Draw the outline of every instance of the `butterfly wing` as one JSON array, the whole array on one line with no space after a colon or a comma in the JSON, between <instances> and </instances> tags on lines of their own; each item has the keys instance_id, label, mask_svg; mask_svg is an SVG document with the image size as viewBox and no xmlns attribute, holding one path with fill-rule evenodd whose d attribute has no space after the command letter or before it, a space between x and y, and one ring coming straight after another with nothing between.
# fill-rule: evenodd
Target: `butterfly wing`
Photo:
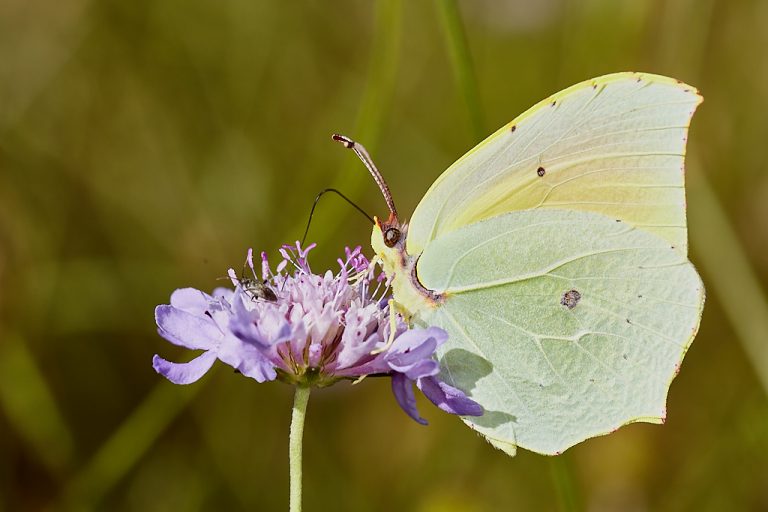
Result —
<instances>
[{"instance_id":1,"label":"butterfly wing","mask_svg":"<svg viewBox=\"0 0 768 512\"><path fill-rule=\"evenodd\" d=\"M438 307L418 311L415 322L443 327L450 335L440 354L443 379L463 390L487 409L483 417L463 419L493 444L511 454L517 445L544 454L556 454L585 439L610 432L625 424L637 421L664 422L667 390L698 327L704 299L703 284L684 254L663 238L599 214L559 210L530 210L504 214L452 231L429 244L417 262L418 279L428 288L444 295L444 302Z\"/></svg>"},{"instance_id":2,"label":"butterfly wing","mask_svg":"<svg viewBox=\"0 0 768 512\"><path fill-rule=\"evenodd\" d=\"M702 99L694 88L670 78L640 73L617 73L577 84L541 102L495 133L456 162L437 179L417 207L409 225L407 249L410 254L419 254L431 240L477 221L515 210L555 208L598 212L657 234L685 252L687 243L683 164L689 119Z\"/></svg>"}]
</instances>

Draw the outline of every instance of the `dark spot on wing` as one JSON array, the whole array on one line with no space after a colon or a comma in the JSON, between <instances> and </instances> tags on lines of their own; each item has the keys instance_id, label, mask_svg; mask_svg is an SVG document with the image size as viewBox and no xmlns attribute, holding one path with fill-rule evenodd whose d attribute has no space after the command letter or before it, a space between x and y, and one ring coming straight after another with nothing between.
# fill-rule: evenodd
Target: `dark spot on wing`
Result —
<instances>
[{"instance_id":1,"label":"dark spot on wing","mask_svg":"<svg viewBox=\"0 0 768 512\"><path fill-rule=\"evenodd\" d=\"M540 177L542 177L545 175L546 171L543 167L538 167L537 171L537 175Z\"/></svg>"},{"instance_id":2,"label":"dark spot on wing","mask_svg":"<svg viewBox=\"0 0 768 512\"><path fill-rule=\"evenodd\" d=\"M561 305L565 306L569 309L574 309L581 299L581 295L579 291L573 289L564 293L560 301Z\"/></svg>"},{"instance_id":3,"label":"dark spot on wing","mask_svg":"<svg viewBox=\"0 0 768 512\"><path fill-rule=\"evenodd\" d=\"M598 86L597 83L593 83L592 86L593 89L597 89Z\"/></svg>"},{"instance_id":4,"label":"dark spot on wing","mask_svg":"<svg viewBox=\"0 0 768 512\"><path fill-rule=\"evenodd\" d=\"M512 125L510 129L510 133L511 133L515 132L516 128L516 125Z\"/></svg>"},{"instance_id":5,"label":"dark spot on wing","mask_svg":"<svg viewBox=\"0 0 768 512\"><path fill-rule=\"evenodd\" d=\"M552 101L551 106L554 107L555 107L557 103L556 101Z\"/></svg>"},{"instance_id":6,"label":"dark spot on wing","mask_svg":"<svg viewBox=\"0 0 768 512\"><path fill-rule=\"evenodd\" d=\"M623 222L619 219L616 219L617 224L618 223Z\"/></svg>"}]
</instances>

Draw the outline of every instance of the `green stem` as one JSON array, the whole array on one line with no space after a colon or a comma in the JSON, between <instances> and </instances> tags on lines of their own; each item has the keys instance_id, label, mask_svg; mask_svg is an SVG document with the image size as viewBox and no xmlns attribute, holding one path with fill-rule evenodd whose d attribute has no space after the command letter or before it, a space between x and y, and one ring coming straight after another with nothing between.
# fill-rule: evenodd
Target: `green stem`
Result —
<instances>
[{"instance_id":1,"label":"green stem","mask_svg":"<svg viewBox=\"0 0 768 512\"><path fill-rule=\"evenodd\" d=\"M560 512L572 512L580 510L573 480L571 468L566 454L549 458L551 478L555 489Z\"/></svg>"},{"instance_id":2,"label":"green stem","mask_svg":"<svg viewBox=\"0 0 768 512\"><path fill-rule=\"evenodd\" d=\"M302 492L302 443L304 427L305 415L310 392L310 386L296 386L289 439L290 487L289 512L301 512Z\"/></svg>"},{"instance_id":3,"label":"green stem","mask_svg":"<svg viewBox=\"0 0 768 512\"><path fill-rule=\"evenodd\" d=\"M467 38L459 9L456 0L437 0L436 5L445 37L447 50L452 64L455 79L466 104L472 128L472 133L475 143L479 142L485 134L483 115L477 81Z\"/></svg>"}]
</instances>

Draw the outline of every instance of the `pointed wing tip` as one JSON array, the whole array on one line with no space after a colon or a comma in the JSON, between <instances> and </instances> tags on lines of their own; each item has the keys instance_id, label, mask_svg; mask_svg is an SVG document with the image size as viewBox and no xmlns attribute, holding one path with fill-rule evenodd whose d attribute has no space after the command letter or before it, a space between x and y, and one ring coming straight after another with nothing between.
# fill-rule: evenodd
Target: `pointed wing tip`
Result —
<instances>
[{"instance_id":1,"label":"pointed wing tip","mask_svg":"<svg viewBox=\"0 0 768 512\"><path fill-rule=\"evenodd\" d=\"M581 85L589 83L594 84L603 84L631 79L641 82L642 81L660 84L671 85L697 98L697 105L703 101L703 97L697 88L681 80L667 76L658 74L638 71L625 71L603 75L586 81L577 85Z\"/></svg>"}]
</instances>

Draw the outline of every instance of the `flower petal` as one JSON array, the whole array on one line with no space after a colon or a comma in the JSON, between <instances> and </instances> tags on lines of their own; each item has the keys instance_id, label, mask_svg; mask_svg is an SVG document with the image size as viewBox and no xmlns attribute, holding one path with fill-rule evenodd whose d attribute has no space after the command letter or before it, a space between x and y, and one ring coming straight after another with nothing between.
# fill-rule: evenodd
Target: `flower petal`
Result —
<instances>
[{"instance_id":1,"label":"flower petal","mask_svg":"<svg viewBox=\"0 0 768 512\"><path fill-rule=\"evenodd\" d=\"M216 359L216 354L212 351L206 351L201 355L186 363L174 363L166 360L156 355L153 358L153 367L157 373L162 375L175 384L188 384L198 381L211 367Z\"/></svg>"},{"instance_id":2,"label":"flower petal","mask_svg":"<svg viewBox=\"0 0 768 512\"><path fill-rule=\"evenodd\" d=\"M383 346L384 341L377 330L380 311L376 304L370 304L362 308L358 302L353 302L344 316L343 323L345 325L334 368L349 368L374 359L371 353L380 342ZM383 367L378 371L387 371L386 365L383 361L384 354L376 358L382 360L379 366Z\"/></svg>"},{"instance_id":3,"label":"flower petal","mask_svg":"<svg viewBox=\"0 0 768 512\"><path fill-rule=\"evenodd\" d=\"M385 357L387 363L391 369L397 372L406 374L409 379L415 380L422 377L436 375L439 371L439 365L434 360L433 355L438 346L447 339L447 332L434 326L427 329L411 329L398 336Z\"/></svg>"},{"instance_id":4,"label":"flower petal","mask_svg":"<svg viewBox=\"0 0 768 512\"><path fill-rule=\"evenodd\" d=\"M262 348L268 348L296 337L296 332L284 317L282 311L270 304L259 304L257 308L251 311L247 309L244 302L236 295L234 302L234 313L231 317L227 328L236 336L245 342L257 345Z\"/></svg>"},{"instance_id":5,"label":"flower petal","mask_svg":"<svg viewBox=\"0 0 768 512\"><path fill-rule=\"evenodd\" d=\"M218 287L213 290L212 294L213 298L226 301L231 303L233 298L234 292L233 290L228 288L222 287Z\"/></svg>"},{"instance_id":6,"label":"flower petal","mask_svg":"<svg viewBox=\"0 0 768 512\"><path fill-rule=\"evenodd\" d=\"M390 373L391 369L384 360L382 354L371 355L371 351L380 343L382 343L380 335L376 331L364 341L357 345L353 344L344 345L344 341L342 338L342 344L341 351L337 360L326 367L338 376L358 376L379 373Z\"/></svg>"},{"instance_id":7,"label":"flower petal","mask_svg":"<svg viewBox=\"0 0 768 512\"><path fill-rule=\"evenodd\" d=\"M402 366L408 366L431 357L434 353L437 347L441 345L448 337L447 332L440 328L436 327L432 327L425 329L411 329L399 335L395 340L388 352L387 361Z\"/></svg>"},{"instance_id":8,"label":"flower petal","mask_svg":"<svg viewBox=\"0 0 768 512\"><path fill-rule=\"evenodd\" d=\"M192 349L201 349L208 350L216 348L222 337L222 333L210 317L197 316L169 305L160 305L155 308L155 317L160 335L174 344Z\"/></svg>"},{"instance_id":9,"label":"flower petal","mask_svg":"<svg viewBox=\"0 0 768 512\"><path fill-rule=\"evenodd\" d=\"M409 365L400 366L392 363L388 363L389 367L396 372L405 374L409 379L413 380L438 374L440 370L439 363L433 359L432 359L430 354L429 359L421 360Z\"/></svg>"},{"instance_id":10,"label":"flower petal","mask_svg":"<svg viewBox=\"0 0 768 512\"><path fill-rule=\"evenodd\" d=\"M392 377L392 389L398 403L405 412L413 419L422 425L426 425L427 421L420 416L416 407L416 401L413 389L413 382L404 375L396 372Z\"/></svg>"},{"instance_id":11,"label":"flower petal","mask_svg":"<svg viewBox=\"0 0 768 512\"><path fill-rule=\"evenodd\" d=\"M462 391L443 382L434 377L426 377L417 380L417 385L427 398L442 410L449 413L464 416L482 416L484 412L483 408L478 404L466 396Z\"/></svg>"},{"instance_id":12,"label":"flower petal","mask_svg":"<svg viewBox=\"0 0 768 512\"><path fill-rule=\"evenodd\" d=\"M277 375L273 364L265 354L255 345L244 342L232 335L228 335L223 342L219 350L218 356L221 361L231 366L239 371L244 375L253 379L260 383L274 380Z\"/></svg>"},{"instance_id":13,"label":"flower petal","mask_svg":"<svg viewBox=\"0 0 768 512\"><path fill-rule=\"evenodd\" d=\"M203 291L193 288L182 288L176 290L171 294L170 301L170 305L177 309L179 309L194 314L202 315L205 312L212 297Z\"/></svg>"}]
</instances>

